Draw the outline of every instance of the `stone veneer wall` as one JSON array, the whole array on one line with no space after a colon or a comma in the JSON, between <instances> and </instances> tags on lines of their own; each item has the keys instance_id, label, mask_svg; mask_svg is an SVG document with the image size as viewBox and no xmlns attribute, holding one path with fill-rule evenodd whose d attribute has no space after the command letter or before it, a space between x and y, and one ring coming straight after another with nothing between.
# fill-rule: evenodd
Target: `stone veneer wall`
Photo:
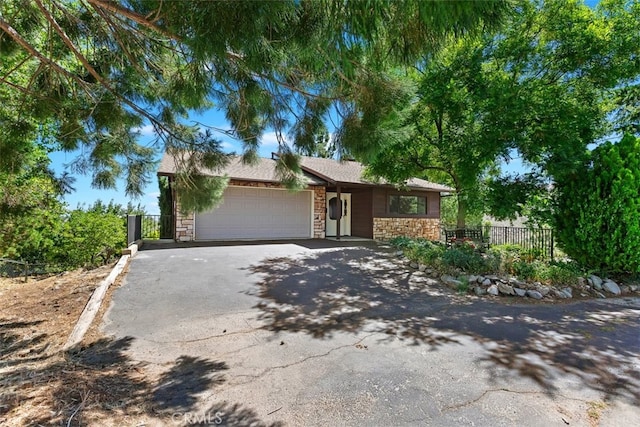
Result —
<instances>
[{"instance_id":1,"label":"stone veneer wall","mask_svg":"<svg viewBox=\"0 0 640 427\"><path fill-rule=\"evenodd\" d=\"M395 237L404 236L415 238L423 238L431 240L439 240L440 236L440 220L437 218L386 218L374 217L373 222L373 239L378 240L387 241Z\"/></svg>"},{"instance_id":2,"label":"stone veneer wall","mask_svg":"<svg viewBox=\"0 0 640 427\"><path fill-rule=\"evenodd\" d=\"M179 208L176 215L175 241L192 241L194 238L194 213L182 214L180 213Z\"/></svg>"},{"instance_id":3,"label":"stone veneer wall","mask_svg":"<svg viewBox=\"0 0 640 427\"><path fill-rule=\"evenodd\" d=\"M324 238L325 234L326 188L321 186L308 187L314 192L314 234L313 238ZM183 215L178 211L176 218L175 241L190 241L194 240L194 213ZM268 182L248 181L230 180L228 185L249 187L268 188L283 188L282 184Z\"/></svg>"},{"instance_id":4,"label":"stone veneer wall","mask_svg":"<svg viewBox=\"0 0 640 427\"><path fill-rule=\"evenodd\" d=\"M314 221L314 238L325 238L326 231L325 227L326 221L326 187L318 186L313 187L314 195L314 215L313 213Z\"/></svg>"}]
</instances>

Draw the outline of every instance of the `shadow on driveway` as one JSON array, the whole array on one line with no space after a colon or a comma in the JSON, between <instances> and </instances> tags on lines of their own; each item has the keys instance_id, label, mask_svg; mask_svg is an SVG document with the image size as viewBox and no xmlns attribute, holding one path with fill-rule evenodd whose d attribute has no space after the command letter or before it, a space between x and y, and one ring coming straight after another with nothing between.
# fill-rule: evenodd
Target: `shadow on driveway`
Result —
<instances>
[{"instance_id":1,"label":"shadow on driveway","mask_svg":"<svg viewBox=\"0 0 640 427\"><path fill-rule=\"evenodd\" d=\"M505 367L510 374L531 378L552 395L555 391L552 369L576 376L587 386L604 394L606 399L619 395L640 403L640 372L638 368L640 353L640 304L617 304L611 301L591 301L566 304L530 304L504 299L500 302L468 296L458 296L426 276L373 249L360 247L316 252L306 257L270 259L251 267L251 271L261 277L257 295L265 300L257 305L268 330L306 333L317 339L323 339L338 331L354 333L366 329L386 333L389 339L404 339L408 345L429 345L433 351L444 344L456 344L461 336L471 337L488 351L489 356L480 361L488 367Z\"/></svg>"},{"instance_id":2,"label":"shadow on driveway","mask_svg":"<svg viewBox=\"0 0 640 427\"><path fill-rule=\"evenodd\" d=\"M16 322L0 318L0 425L24 425L12 418L32 409L38 412L29 412L28 425L60 425L73 426L111 424L107 423L116 413L122 417L149 417L163 421L163 425L195 425L198 420L219 425L249 425L257 427L277 426L281 423L267 423L262 421L254 410L244 404L227 402L215 406L206 411L198 410L199 396L204 392L214 390L226 382L225 371L229 368L225 362L187 356L178 357L158 379L151 380L144 372L144 366L131 359L127 354L134 338L102 339L76 352L63 354L44 352L43 345L47 337L41 333L34 338L29 336L38 322ZM91 414L85 416L87 409Z\"/></svg>"}]
</instances>

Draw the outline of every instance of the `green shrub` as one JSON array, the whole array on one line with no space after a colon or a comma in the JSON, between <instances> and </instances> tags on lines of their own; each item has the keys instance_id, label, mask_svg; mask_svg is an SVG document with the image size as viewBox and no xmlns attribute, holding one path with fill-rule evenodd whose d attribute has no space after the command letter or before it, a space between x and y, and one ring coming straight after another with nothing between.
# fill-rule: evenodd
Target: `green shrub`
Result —
<instances>
[{"instance_id":1,"label":"green shrub","mask_svg":"<svg viewBox=\"0 0 640 427\"><path fill-rule=\"evenodd\" d=\"M583 273L576 263L560 262L552 262L545 266L546 268L541 269L536 279L540 281L555 285L573 286L577 285L579 281L578 279Z\"/></svg>"},{"instance_id":2,"label":"green shrub","mask_svg":"<svg viewBox=\"0 0 640 427\"><path fill-rule=\"evenodd\" d=\"M486 272L497 273L501 273L502 258L500 252L489 251L483 256Z\"/></svg>"},{"instance_id":3,"label":"green shrub","mask_svg":"<svg viewBox=\"0 0 640 427\"><path fill-rule=\"evenodd\" d=\"M517 261L512 264L512 274L522 279L531 279L535 277L537 270L535 264L524 261Z\"/></svg>"},{"instance_id":4,"label":"green shrub","mask_svg":"<svg viewBox=\"0 0 640 427\"><path fill-rule=\"evenodd\" d=\"M92 211L86 211L78 209L70 212L63 226L63 231L59 237L55 255L55 261L58 265L72 267L95 265L101 263L100 253L105 251L111 254L116 253L126 245L126 231L121 217L112 213L104 213Z\"/></svg>"},{"instance_id":5,"label":"green shrub","mask_svg":"<svg viewBox=\"0 0 640 427\"><path fill-rule=\"evenodd\" d=\"M477 252L469 252L469 251L457 248L450 248L443 253L442 262L447 266L461 269L470 273L484 273L487 269L485 260L481 254Z\"/></svg>"},{"instance_id":6,"label":"green shrub","mask_svg":"<svg viewBox=\"0 0 640 427\"><path fill-rule=\"evenodd\" d=\"M558 239L566 253L582 265L606 271L636 273L640 271L640 140L630 135L625 135L620 142L613 144L608 142L593 150L589 164L585 164L581 170L564 178L557 183L559 194L555 218Z\"/></svg>"},{"instance_id":7,"label":"green shrub","mask_svg":"<svg viewBox=\"0 0 640 427\"><path fill-rule=\"evenodd\" d=\"M468 278L464 277L463 276L460 280L461 283L457 286L457 293L461 295L468 293L469 289L469 283Z\"/></svg>"},{"instance_id":8,"label":"green shrub","mask_svg":"<svg viewBox=\"0 0 640 427\"><path fill-rule=\"evenodd\" d=\"M444 252L446 248L438 242L434 242L424 239L416 239L398 238L399 247L402 247L406 256L410 259L423 264L430 265L434 265Z\"/></svg>"},{"instance_id":9,"label":"green shrub","mask_svg":"<svg viewBox=\"0 0 640 427\"><path fill-rule=\"evenodd\" d=\"M540 249L536 249L532 248L530 249L522 249L520 252L520 259L528 263L532 263L532 262L544 260L544 252Z\"/></svg>"},{"instance_id":10,"label":"green shrub","mask_svg":"<svg viewBox=\"0 0 640 427\"><path fill-rule=\"evenodd\" d=\"M488 252L489 257L493 257L497 262L497 267L493 262L493 271L505 274L515 274L515 264L521 261L521 255L522 248L516 245L508 244L506 245L497 245L492 247Z\"/></svg>"},{"instance_id":11,"label":"green shrub","mask_svg":"<svg viewBox=\"0 0 640 427\"><path fill-rule=\"evenodd\" d=\"M404 236L393 237L389 242L389 244L399 249L403 249L407 247L412 243L412 239L408 237Z\"/></svg>"}]
</instances>

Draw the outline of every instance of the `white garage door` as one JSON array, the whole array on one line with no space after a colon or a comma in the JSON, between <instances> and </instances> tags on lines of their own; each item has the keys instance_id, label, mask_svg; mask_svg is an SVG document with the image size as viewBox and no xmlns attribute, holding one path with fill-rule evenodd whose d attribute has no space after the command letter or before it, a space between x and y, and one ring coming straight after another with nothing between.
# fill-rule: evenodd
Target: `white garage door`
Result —
<instances>
[{"instance_id":1,"label":"white garage door","mask_svg":"<svg viewBox=\"0 0 640 427\"><path fill-rule=\"evenodd\" d=\"M225 191L222 204L213 210L195 215L195 240L236 239L307 238L311 237L312 204L311 191L305 191L291 193L285 190L244 187L228 187Z\"/></svg>"}]
</instances>

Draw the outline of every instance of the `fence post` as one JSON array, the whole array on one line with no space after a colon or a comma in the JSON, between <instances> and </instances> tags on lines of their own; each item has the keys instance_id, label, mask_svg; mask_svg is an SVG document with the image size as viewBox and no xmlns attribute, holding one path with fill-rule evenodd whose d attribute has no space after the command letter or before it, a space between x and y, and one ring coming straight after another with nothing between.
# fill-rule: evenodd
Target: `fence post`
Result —
<instances>
[{"instance_id":1,"label":"fence post","mask_svg":"<svg viewBox=\"0 0 640 427\"><path fill-rule=\"evenodd\" d=\"M127 244L129 245L138 240L142 238L142 215L127 215Z\"/></svg>"},{"instance_id":2,"label":"fence post","mask_svg":"<svg viewBox=\"0 0 640 427\"><path fill-rule=\"evenodd\" d=\"M554 229L552 228L550 232L551 236L551 250L550 248L551 261L554 261Z\"/></svg>"}]
</instances>

